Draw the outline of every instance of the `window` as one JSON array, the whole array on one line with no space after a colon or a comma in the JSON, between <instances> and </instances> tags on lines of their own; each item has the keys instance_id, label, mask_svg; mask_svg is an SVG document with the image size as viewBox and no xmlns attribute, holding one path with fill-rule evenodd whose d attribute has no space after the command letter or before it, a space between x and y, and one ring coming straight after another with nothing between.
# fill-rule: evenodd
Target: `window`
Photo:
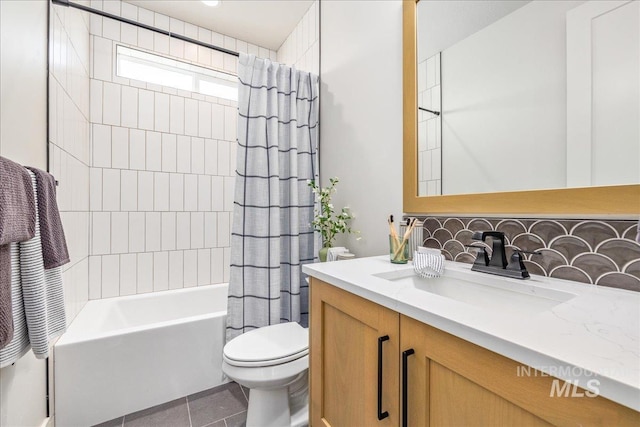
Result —
<instances>
[{"instance_id":1,"label":"window","mask_svg":"<svg viewBox=\"0 0 640 427\"><path fill-rule=\"evenodd\" d=\"M237 101L237 77L231 74L201 67L180 61L118 45L117 50L117 75L122 77L199 93L226 99Z\"/></svg>"}]
</instances>

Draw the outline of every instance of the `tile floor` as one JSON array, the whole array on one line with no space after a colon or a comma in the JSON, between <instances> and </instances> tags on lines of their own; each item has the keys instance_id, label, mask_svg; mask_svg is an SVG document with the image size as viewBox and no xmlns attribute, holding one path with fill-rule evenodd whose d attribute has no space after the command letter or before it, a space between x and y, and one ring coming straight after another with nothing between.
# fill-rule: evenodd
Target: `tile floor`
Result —
<instances>
[{"instance_id":1,"label":"tile floor","mask_svg":"<svg viewBox=\"0 0 640 427\"><path fill-rule=\"evenodd\" d=\"M227 383L212 389L208 390L137 412L123 416L94 427L238 427L245 426L249 391L235 383Z\"/></svg>"}]
</instances>

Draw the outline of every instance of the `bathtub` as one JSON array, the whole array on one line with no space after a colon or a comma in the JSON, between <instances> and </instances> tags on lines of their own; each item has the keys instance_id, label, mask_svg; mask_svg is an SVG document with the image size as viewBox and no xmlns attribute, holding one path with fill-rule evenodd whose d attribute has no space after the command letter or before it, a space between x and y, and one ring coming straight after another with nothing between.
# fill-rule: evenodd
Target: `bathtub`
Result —
<instances>
[{"instance_id":1,"label":"bathtub","mask_svg":"<svg viewBox=\"0 0 640 427\"><path fill-rule=\"evenodd\" d=\"M87 303L54 347L55 422L57 427L89 426L226 383L221 369L225 330L227 295L227 284L200 287L92 301Z\"/></svg>"}]
</instances>

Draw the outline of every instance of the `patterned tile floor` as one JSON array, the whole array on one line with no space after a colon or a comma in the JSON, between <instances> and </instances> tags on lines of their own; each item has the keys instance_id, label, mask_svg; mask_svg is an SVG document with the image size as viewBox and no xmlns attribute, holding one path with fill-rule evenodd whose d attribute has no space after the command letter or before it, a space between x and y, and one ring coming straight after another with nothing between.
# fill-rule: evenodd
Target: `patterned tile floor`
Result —
<instances>
[{"instance_id":1,"label":"patterned tile floor","mask_svg":"<svg viewBox=\"0 0 640 427\"><path fill-rule=\"evenodd\" d=\"M100 424L94 427L241 427L245 426L248 400L248 390L235 383L229 383L214 388L160 405L120 417L110 421Z\"/></svg>"}]
</instances>

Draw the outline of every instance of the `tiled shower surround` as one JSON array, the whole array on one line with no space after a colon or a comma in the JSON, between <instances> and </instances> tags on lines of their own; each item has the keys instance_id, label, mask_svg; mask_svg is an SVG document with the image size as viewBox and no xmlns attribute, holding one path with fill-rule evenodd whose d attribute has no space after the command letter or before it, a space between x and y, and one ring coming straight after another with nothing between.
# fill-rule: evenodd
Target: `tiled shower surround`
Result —
<instances>
[{"instance_id":1,"label":"tiled shower surround","mask_svg":"<svg viewBox=\"0 0 640 427\"><path fill-rule=\"evenodd\" d=\"M193 64L235 73L238 58L92 14L91 18L90 117L91 126L89 299L95 299L217 283L229 281L230 230L235 178L236 102L120 77L115 72L116 50L119 45L150 52ZM318 66L317 3L313 4L278 52L246 42L117 0L92 0L91 7L208 43L273 60L277 58L302 68Z\"/></svg>"},{"instance_id":2,"label":"tiled shower surround","mask_svg":"<svg viewBox=\"0 0 640 427\"><path fill-rule=\"evenodd\" d=\"M423 240L426 247L441 249L447 259L467 263L474 263L477 250L468 248L468 245L483 245L491 255L491 243L482 243L472 239L472 234L477 231L495 230L505 232L508 260L514 249L540 252L541 255L526 254L525 264L529 272L534 274L604 286L640 291L640 243L635 241L638 224L638 220L579 220L545 219L471 218L459 217L417 217L423 221Z\"/></svg>"},{"instance_id":3,"label":"tiled shower surround","mask_svg":"<svg viewBox=\"0 0 640 427\"><path fill-rule=\"evenodd\" d=\"M63 279L67 322L71 322L88 300L89 241L90 215L89 209L90 143L90 103L89 94L90 78L89 31L90 21L89 16L75 9L52 6L50 14L49 69L49 170L59 182L57 198L71 261L63 267Z\"/></svg>"},{"instance_id":4,"label":"tiled shower surround","mask_svg":"<svg viewBox=\"0 0 640 427\"><path fill-rule=\"evenodd\" d=\"M94 299L225 282L228 278L230 249L230 224L233 201L237 107L235 102L190 92L119 77L116 72L116 50L118 45L151 52L194 64L236 73L237 58L106 18L91 15L91 120L92 149L90 177L91 238L89 264L89 298ZM108 12L216 45L275 59L276 52L119 1L95 2L91 4Z\"/></svg>"},{"instance_id":5,"label":"tiled shower surround","mask_svg":"<svg viewBox=\"0 0 640 427\"><path fill-rule=\"evenodd\" d=\"M49 168L59 181L58 198L72 262L63 268L67 317L70 322L88 300L227 281L228 271L230 222L235 162L235 102L121 78L114 74L115 46L120 45L157 53L197 65L235 71L236 59L208 49L74 9L54 5L51 9L50 64L49 73L50 97ZM317 74L319 61L318 24L318 1L313 4L277 52L224 35L117 0L85 0L85 5L209 43L279 61Z\"/></svg>"}]
</instances>

